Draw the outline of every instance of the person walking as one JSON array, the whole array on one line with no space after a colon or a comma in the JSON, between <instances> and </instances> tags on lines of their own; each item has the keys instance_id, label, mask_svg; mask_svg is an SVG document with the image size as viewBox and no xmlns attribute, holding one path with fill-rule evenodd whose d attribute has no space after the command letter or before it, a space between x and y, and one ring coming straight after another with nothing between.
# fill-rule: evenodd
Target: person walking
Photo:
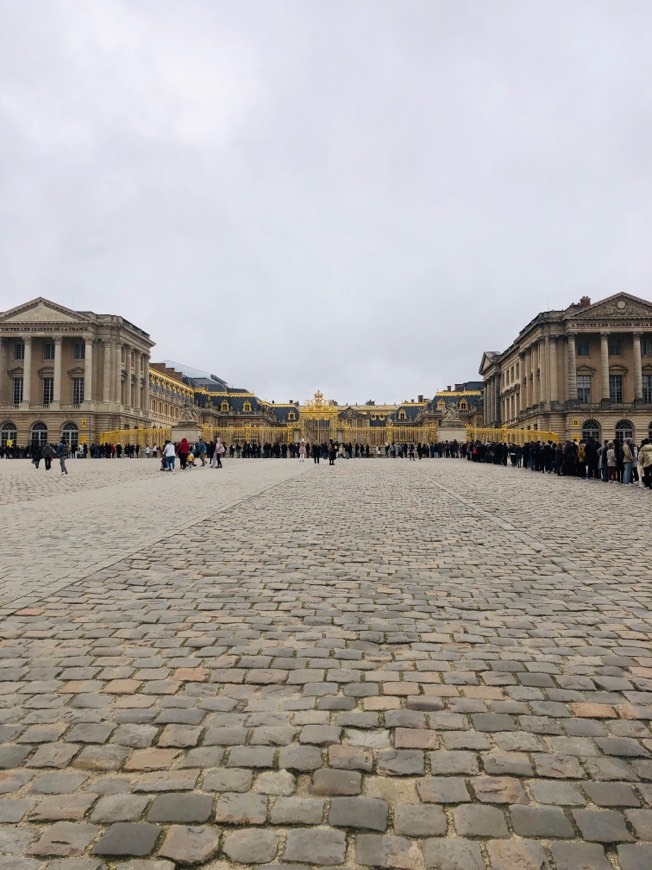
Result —
<instances>
[{"instance_id":1,"label":"person walking","mask_svg":"<svg viewBox=\"0 0 652 870\"><path fill-rule=\"evenodd\" d=\"M59 459L62 476L68 474L66 466L66 459L69 453L68 445L62 436L56 447L56 457Z\"/></svg>"},{"instance_id":2,"label":"person walking","mask_svg":"<svg viewBox=\"0 0 652 870\"><path fill-rule=\"evenodd\" d=\"M36 469L40 468L39 467L40 461L42 457L42 450L39 444L35 444L32 449L32 461Z\"/></svg>"},{"instance_id":3,"label":"person walking","mask_svg":"<svg viewBox=\"0 0 652 870\"><path fill-rule=\"evenodd\" d=\"M306 454L306 443L304 438L301 438L299 444L299 461L304 462Z\"/></svg>"},{"instance_id":4,"label":"person walking","mask_svg":"<svg viewBox=\"0 0 652 870\"><path fill-rule=\"evenodd\" d=\"M53 457L53 452L52 448L50 444L46 442L43 446L41 450L41 455L44 460L46 470L50 470L51 466L51 462Z\"/></svg>"},{"instance_id":5,"label":"person walking","mask_svg":"<svg viewBox=\"0 0 652 870\"><path fill-rule=\"evenodd\" d=\"M176 453L174 444L170 441L166 441L162 451L162 455L165 459L167 471L173 471L175 464Z\"/></svg>"}]
</instances>

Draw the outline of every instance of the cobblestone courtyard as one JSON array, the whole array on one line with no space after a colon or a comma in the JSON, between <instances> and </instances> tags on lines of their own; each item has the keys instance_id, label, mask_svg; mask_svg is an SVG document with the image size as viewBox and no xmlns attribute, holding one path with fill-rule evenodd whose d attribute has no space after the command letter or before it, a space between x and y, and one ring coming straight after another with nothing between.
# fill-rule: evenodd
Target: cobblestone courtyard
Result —
<instances>
[{"instance_id":1,"label":"cobblestone courtyard","mask_svg":"<svg viewBox=\"0 0 652 870\"><path fill-rule=\"evenodd\" d=\"M0 870L169 870L190 864L220 870L249 867L440 868L444 870L650 870L652 866L652 676L649 491L449 460L382 460L319 464L269 460L230 460L223 469L161 475L154 460L72 461L68 478L21 461L0 461L0 512L4 530L0 569Z\"/></svg>"}]
</instances>

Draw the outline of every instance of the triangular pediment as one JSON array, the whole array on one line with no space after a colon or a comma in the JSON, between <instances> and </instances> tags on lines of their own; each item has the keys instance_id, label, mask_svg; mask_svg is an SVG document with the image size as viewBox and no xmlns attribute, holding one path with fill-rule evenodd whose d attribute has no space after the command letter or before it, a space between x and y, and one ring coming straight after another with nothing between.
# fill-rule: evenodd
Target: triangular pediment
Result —
<instances>
[{"instance_id":1,"label":"triangular pediment","mask_svg":"<svg viewBox=\"0 0 652 870\"><path fill-rule=\"evenodd\" d=\"M500 355L496 352L490 351L488 352L484 352L482 358L479 370L479 373L484 375L492 366L496 364L496 358Z\"/></svg>"},{"instance_id":2,"label":"triangular pediment","mask_svg":"<svg viewBox=\"0 0 652 870\"><path fill-rule=\"evenodd\" d=\"M28 324L44 322L72 323L82 321L87 321L91 319L88 314L73 311L61 305L52 302L41 297L39 297L0 314L0 323L24 323Z\"/></svg>"},{"instance_id":3,"label":"triangular pediment","mask_svg":"<svg viewBox=\"0 0 652 870\"><path fill-rule=\"evenodd\" d=\"M591 305L573 310L568 313L565 319L578 324L584 321L605 320L622 320L642 319L649 320L652 316L652 302L640 298L627 293L621 292Z\"/></svg>"}]
</instances>

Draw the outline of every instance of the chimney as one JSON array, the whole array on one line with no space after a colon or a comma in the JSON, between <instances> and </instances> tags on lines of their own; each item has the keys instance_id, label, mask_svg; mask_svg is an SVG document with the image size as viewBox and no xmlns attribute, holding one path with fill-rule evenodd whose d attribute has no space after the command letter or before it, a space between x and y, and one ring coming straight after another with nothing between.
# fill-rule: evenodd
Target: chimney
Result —
<instances>
[{"instance_id":1,"label":"chimney","mask_svg":"<svg viewBox=\"0 0 652 870\"><path fill-rule=\"evenodd\" d=\"M418 397L418 402L422 403L424 400L424 396L421 394L419 394Z\"/></svg>"},{"instance_id":2,"label":"chimney","mask_svg":"<svg viewBox=\"0 0 652 870\"><path fill-rule=\"evenodd\" d=\"M460 392L463 391L463 385L461 384L455 384L455 390L456 392Z\"/></svg>"},{"instance_id":3,"label":"chimney","mask_svg":"<svg viewBox=\"0 0 652 870\"><path fill-rule=\"evenodd\" d=\"M447 387L447 391L450 392L451 392L451 387L449 384Z\"/></svg>"},{"instance_id":4,"label":"chimney","mask_svg":"<svg viewBox=\"0 0 652 870\"><path fill-rule=\"evenodd\" d=\"M585 295L586 296L581 297L580 301L579 303L580 307L586 307L590 306L591 302L591 298Z\"/></svg>"}]
</instances>

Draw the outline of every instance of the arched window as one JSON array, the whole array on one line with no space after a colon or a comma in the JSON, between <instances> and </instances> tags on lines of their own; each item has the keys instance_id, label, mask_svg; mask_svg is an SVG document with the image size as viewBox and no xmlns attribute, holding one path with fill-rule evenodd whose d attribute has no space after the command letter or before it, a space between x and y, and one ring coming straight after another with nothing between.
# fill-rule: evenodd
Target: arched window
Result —
<instances>
[{"instance_id":1,"label":"arched window","mask_svg":"<svg viewBox=\"0 0 652 870\"><path fill-rule=\"evenodd\" d=\"M228 412L229 410L229 403L226 401L222 401L220 408L221 412Z\"/></svg>"},{"instance_id":2,"label":"arched window","mask_svg":"<svg viewBox=\"0 0 652 870\"><path fill-rule=\"evenodd\" d=\"M48 441L48 430L46 424L41 421L34 423L31 429L31 443L34 445L43 446Z\"/></svg>"},{"instance_id":3,"label":"arched window","mask_svg":"<svg viewBox=\"0 0 652 870\"><path fill-rule=\"evenodd\" d=\"M622 444L627 439L632 439L634 435L633 424L628 420L621 420L616 424L615 431L615 440Z\"/></svg>"},{"instance_id":4,"label":"arched window","mask_svg":"<svg viewBox=\"0 0 652 870\"><path fill-rule=\"evenodd\" d=\"M406 420L406 415L405 411L401 410L398 415L398 419L401 420Z\"/></svg>"},{"instance_id":5,"label":"arched window","mask_svg":"<svg viewBox=\"0 0 652 870\"><path fill-rule=\"evenodd\" d=\"M467 410L468 406L467 401L465 400L461 400L459 404L460 411L461 410Z\"/></svg>"},{"instance_id":6,"label":"arched window","mask_svg":"<svg viewBox=\"0 0 652 870\"><path fill-rule=\"evenodd\" d=\"M582 439L586 441L592 439L597 441L601 441L601 431L599 422L591 419L584 422L582 426Z\"/></svg>"},{"instance_id":7,"label":"arched window","mask_svg":"<svg viewBox=\"0 0 652 870\"><path fill-rule=\"evenodd\" d=\"M5 448L8 444L15 445L17 436L17 432L15 424L11 421L7 421L1 426L0 432L1 446Z\"/></svg>"},{"instance_id":8,"label":"arched window","mask_svg":"<svg viewBox=\"0 0 652 870\"><path fill-rule=\"evenodd\" d=\"M294 411L290 411L288 414L288 420L294 421L296 418L295 412Z\"/></svg>"},{"instance_id":9,"label":"arched window","mask_svg":"<svg viewBox=\"0 0 652 870\"><path fill-rule=\"evenodd\" d=\"M252 411L252 407L250 401L246 401L243 405L243 412L245 413L249 413Z\"/></svg>"},{"instance_id":10,"label":"arched window","mask_svg":"<svg viewBox=\"0 0 652 870\"><path fill-rule=\"evenodd\" d=\"M440 400L437 404L437 410L440 411L444 411L446 407L445 401L444 400Z\"/></svg>"},{"instance_id":11,"label":"arched window","mask_svg":"<svg viewBox=\"0 0 652 870\"><path fill-rule=\"evenodd\" d=\"M71 451L77 451L79 444L79 431L77 425L73 422L66 422L62 428L62 440L69 445Z\"/></svg>"}]
</instances>

